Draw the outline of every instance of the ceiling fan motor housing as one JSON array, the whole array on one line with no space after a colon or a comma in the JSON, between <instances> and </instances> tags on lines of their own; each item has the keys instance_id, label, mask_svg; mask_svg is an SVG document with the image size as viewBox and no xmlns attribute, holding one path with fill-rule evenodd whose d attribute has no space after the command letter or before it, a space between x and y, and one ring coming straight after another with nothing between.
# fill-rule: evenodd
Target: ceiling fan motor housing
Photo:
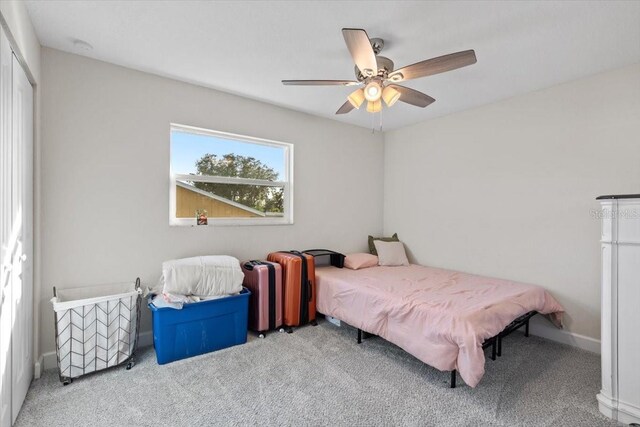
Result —
<instances>
[{"instance_id":1,"label":"ceiling fan motor housing","mask_svg":"<svg viewBox=\"0 0 640 427\"><path fill-rule=\"evenodd\" d=\"M393 61L388 58L381 56L376 56L377 68L378 68L376 76L380 77L385 78L394 70L394 65ZM354 66L355 74L358 81L364 81L367 77L363 75L357 66Z\"/></svg>"},{"instance_id":2,"label":"ceiling fan motor housing","mask_svg":"<svg viewBox=\"0 0 640 427\"><path fill-rule=\"evenodd\" d=\"M384 47L384 40L380 38L371 38L370 41L373 50L375 55L377 55L381 52Z\"/></svg>"}]
</instances>

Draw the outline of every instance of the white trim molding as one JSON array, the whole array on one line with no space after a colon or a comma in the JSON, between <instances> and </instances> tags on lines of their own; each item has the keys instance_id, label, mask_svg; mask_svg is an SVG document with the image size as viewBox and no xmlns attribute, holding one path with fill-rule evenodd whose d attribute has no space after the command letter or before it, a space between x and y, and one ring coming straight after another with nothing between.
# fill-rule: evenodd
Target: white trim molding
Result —
<instances>
[{"instance_id":1,"label":"white trim molding","mask_svg":"<svg viewBox=\"0 0 640 427\"><path fill-rule=\"evenodd\" d=\"M40 378L44 369L44 355L40 355L36 360L34 364L34 380L36 380Z\"/></svg>"},{"instance_id":2,"label":"white trim molding","mask_svg":"<svg viewBox=\"0 0 640 427\"><path fill-rule=\"evenodd\" d=\"M640 299L639 279L640 275L640 195L625 195L621 196L600 196L602 216L602 228L600 244L602 253L601 281L602 293L601 319L602 337L602 384L600 392L597 396L600 411L605 415L617 421L627 424L640 422L640 370L638 370L638 350L640 346L640 336L636 327L640 322L640 313L637 309Z\"/></svg>"},{"instance_id":3,"label":"white trim molding","mask_svg":"<svg viewBox=\"0 0 640 427\"><path fill-rule=\"evenodd\" d=\"M640 419L640 408L630 404L617 401L606 395L601 392L597 396L599 411L604 415L621 423L626 424L638 423Z\"/></svg>"},{"instance_id":4,"label":"white trim molding","mask_svg":"<svg viewBox=\"0 0 640 427\"><path fill-rule=\"evenodd\" d=\"M563 329L559 329L554 326L545 324L546 320L533 318L530 325L530 334L553 341L579 348L593 353L600 354L601 350L601 344L600 340L568 331Z\"/></svg>"},{"instance_id":5,"label":"white trim molding","mask_svg":"<svg viewBox=\"0 0 640 427\"><path fill-rule=\"evenodd\" d=\"M48 352L43 354L39 357L39 361L41 360L42 362L40 366L41 366L42 371L50 370L53 369L57 369L57 359L56 352L54 351L52 352Z\"/></svg>"},{"instance_id":6,"label":"white trim molding","mask_svg":"<svg viewBox=\"0 0 640 427\"><path fill-rule=\"evenodd\" d=\"M137 346L138 349L148 347L153 345L153 334L151 330L147 331L141 332L139 334Z\"/></svg>"},{"instance_id":7,"label":"white trim molding","mask_svg":"<svg viewBox=\"0 0 640 427\"><path fill-rule=\"evenodd\" d=\"M294 144L247 136L170 123L170 132L176 131L207 136L220 139L236 141L248 144L260 145L282 149L284 157L283 179L279 181L274 181L233 177L193 175L177 173L185 171L174 171L169 164L169 184L169 225L174 226L195 226L195 218L176 218L176 184L184 186L186 182L201 182L225 184L251 185L283 188L283 215L273 215L253 209L224 198L205 192L200 193L258 215L257 217L247 218L221 218L211 217L207 219L210 226L263 225L289 225L294 223L293 208L293 196Z\"/></svg>"}]
</instances>

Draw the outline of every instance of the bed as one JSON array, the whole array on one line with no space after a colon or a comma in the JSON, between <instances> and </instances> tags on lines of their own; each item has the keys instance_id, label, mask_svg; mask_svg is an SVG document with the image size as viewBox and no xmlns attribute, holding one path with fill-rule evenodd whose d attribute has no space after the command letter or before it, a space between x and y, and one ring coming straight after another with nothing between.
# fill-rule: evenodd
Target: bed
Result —
<instances>
[{"instance_id":1,"label":"bed","mask_svg":"<svg viewBox=\"0 0 640 427\"><path fill-rule=\"evenodd\" d=\"M377 335L397 345L423 362L442 371L452 371L452 386L455 386L455 371L470 387L475 387L483 377L485 360L484 349L490 341L494 346L501 333L513 327L516 319L528 318L537 312L543 314L557 326L562 327L563 308L546 290L537 286L413 264L408 266L383 267L379 266L355 270L327 266L316 268L317 296L317 308L320 313L339 319L363 331Z\"/></svg>"}]
</instances>

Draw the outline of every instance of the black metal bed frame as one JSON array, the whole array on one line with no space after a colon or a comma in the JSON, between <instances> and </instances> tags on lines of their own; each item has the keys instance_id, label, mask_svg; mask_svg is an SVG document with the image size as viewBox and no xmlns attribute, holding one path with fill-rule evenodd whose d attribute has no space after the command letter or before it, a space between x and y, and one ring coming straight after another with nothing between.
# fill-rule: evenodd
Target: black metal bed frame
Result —
<instances>
[{"instance_id":1,"label":"black metal bed frame","mask_svg":"<svg viewBox=\"0 0 640 427\"><path fill-rule=\"evenodd\" d=\"M503 331L483 342L482 346L483 350L489 347L492 347L491 359L495 361L497 357L502 357L502 342L505 337L523 326L525 327L525 337L529 337L529 320L539 312L535 311L531 311L513 320ZM376 336L358 328L357 331L357 343L361 344L363 339L365 339ZM457 370L453 369L450 373L451 375L450 384L450 388L456 388Z\"/></svg>"}]
</instances>

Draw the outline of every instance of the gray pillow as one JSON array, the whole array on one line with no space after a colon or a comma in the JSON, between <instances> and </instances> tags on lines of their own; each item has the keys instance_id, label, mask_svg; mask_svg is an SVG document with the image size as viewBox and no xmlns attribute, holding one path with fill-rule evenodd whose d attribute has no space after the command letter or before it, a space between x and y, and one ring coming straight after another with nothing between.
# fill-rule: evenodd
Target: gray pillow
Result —
<instances>
[{"instance_id":1,"label":"gray pillow","mask_svg":"<svg viewBox=\"0 0 640 427\"><path fill-rule=\"evenodd\" d=\"M380 240L386 242L390 242L399 241L399 239L397 233L395 233L390 237L374 237L370 235L368 237L368 244L370 253L377 256L378 255L375 247L374 240Z\"/></svg>"}]
</instances>

